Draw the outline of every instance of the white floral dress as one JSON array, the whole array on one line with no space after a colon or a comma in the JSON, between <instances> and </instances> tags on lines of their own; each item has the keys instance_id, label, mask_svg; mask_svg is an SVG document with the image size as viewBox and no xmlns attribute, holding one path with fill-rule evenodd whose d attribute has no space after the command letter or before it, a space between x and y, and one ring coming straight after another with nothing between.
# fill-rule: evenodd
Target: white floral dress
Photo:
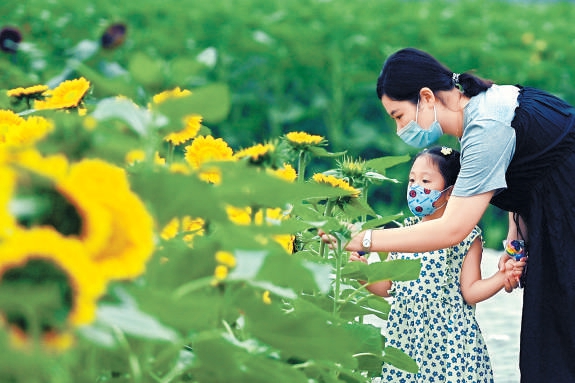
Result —
<instances>
[{"instance_id":1,"label":"white floral dress","mask_svg":"<svg viewBox=\"0 0 575 383\"><path fill-rule=\"evenodd\" d=\"M475 308L464 301L460 289L460 276L464 258L472 242L482 234L480 228L476 227L463 242L450 248L423 253L389 253L389 259L421 259L421 270L419 279L412 281L393 282L391 294L394 296L385 334L386 344L404 351L418 363L419 371L416 375L395 368L387 363L383 365L381 382L415 383L432 382L474 383L493 382L493 374L487 349L475 316ZM415 216L405 220L405 225L411 225L420 221Z\"/></svg>"}]
</instances>

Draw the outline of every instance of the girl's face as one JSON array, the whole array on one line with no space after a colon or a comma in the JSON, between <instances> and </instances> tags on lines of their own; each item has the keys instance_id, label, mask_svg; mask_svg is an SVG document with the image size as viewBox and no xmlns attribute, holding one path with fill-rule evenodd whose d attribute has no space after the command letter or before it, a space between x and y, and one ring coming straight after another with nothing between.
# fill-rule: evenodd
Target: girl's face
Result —
<instances>
[{"instance_id":1,"label":"girl's face","mask_svg":"<svg viewBox=\"0 0 575 383\"><path fill-rule=\"evenodd\" d=\"M442 192L438 199L432 204L437 210L423 217L424 221L438 218L442 216L448 199L451 194L451 188L445 191L445 181L436 164L432 160L430 155L423 154L416 159L409 174L409 182L408 187L415 185L428 189Z\"/></svg>"},{"instance_id":2,"label":"girl's face","mask_svg":"<svg viewBox=\"0 0 575 383\"><path fill-rule=\"evenodd\" d=\"M431 159L429 155L423 154L416 159L413 164L409 174L409 186L416 184L425 188L442 191L445 187L445 181L437 166Z\"/></svg>"}]
</instances>

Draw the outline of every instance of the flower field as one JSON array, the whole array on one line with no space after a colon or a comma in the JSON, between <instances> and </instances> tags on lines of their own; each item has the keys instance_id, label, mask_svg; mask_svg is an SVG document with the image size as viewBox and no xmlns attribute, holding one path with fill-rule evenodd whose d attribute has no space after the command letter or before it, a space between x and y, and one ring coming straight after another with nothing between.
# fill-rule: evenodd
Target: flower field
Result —
<instances>
[{"instance_id":1,"label":"flower field","mask_svg":"<svg viewBox=\"0 0 575 383\"><path fill-rule=\"evenodd\" d=\"M378 327L361 323L362 316L372 313L385 319L390 305L368 293L355 279L376 280L386 277L414 278L420 265L402 261L376 265L347 264L346 251L328 249L318 241L317 228L332 231L344 244L350 234L346 223L384 225L398 217L379 217L367 204L366 194L369 187L395 181L384 176L386 169L407 160L408 156L362 160L327 151L328 139L304 132L292 132L236 151L204 125L202 92L176 88L157 93L143 106L123 96L95 99L90 81L82 77L64 81L53 89L43 85L7 89L13 108L0 110L0 175L3 181L0 251L0 342L4 351L0 366L1 381L28 382L191 382L258 381L264 382L363 381L378 373L383 360L413 370L413 361L397 349L387 347ZM228 99L225 87L212 89L212 104L205 114L220 113ZM331 159L335 167L325 172L310 174L308 166L315 158Z\"/></svg>"}]
</instances>

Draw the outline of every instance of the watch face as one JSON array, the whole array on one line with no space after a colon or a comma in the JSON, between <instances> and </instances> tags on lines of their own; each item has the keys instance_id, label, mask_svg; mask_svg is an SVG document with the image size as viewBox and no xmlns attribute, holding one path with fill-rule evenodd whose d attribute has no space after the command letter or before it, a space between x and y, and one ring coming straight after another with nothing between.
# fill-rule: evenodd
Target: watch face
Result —
<instances>
[{"instance_id":1,"label":"watch face","mask_svg":"<svg viewBox=\"0 0 575 383\"><path fill-rule=\"evenodd\" d=\"M365 247L369 247L370 243L370 240L368 239L364 239L363 242L363 246Z\"/></svg>"}]
</instances>

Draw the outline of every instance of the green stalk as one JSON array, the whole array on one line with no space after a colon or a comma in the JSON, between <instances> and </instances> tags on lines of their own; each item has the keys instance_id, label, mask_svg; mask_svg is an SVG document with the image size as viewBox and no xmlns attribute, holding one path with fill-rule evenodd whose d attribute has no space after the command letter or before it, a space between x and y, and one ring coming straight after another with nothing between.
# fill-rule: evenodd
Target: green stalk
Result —
<instances>
[{"instance_id":1,"label":"green stalk","mask_svg":"<svg viewBox=\"0 0 575 383\"><path fill-rule=\"evenodd\" d=\"M332 211L334 206L335 206L335 200L329 199L328 200L326 204L323 216L331 216ZM320 242L319 255L323 258L325 258L326 247L326 243L322 241Z\"/></svg>"},{"instance_id":2,"label":"green stalk","mask_svg":"<svg viewBox=\"0 0 575 383\"><path fill-rule=\"evenodd\" d=\"M298 161L298 172L297 176L298 178L298 182L303 182L305 179L305 172L307 157L306 159L307 151L305 150L301 150L299 154Z\"/></svg>"},{"instance_id":3,"label":"green stalk","mask_svg":"<svg viewBox=\"0 0 575 383\"><path fill-rule=\"evenodd\" d=\"M342 250L338 242L338 246L335 257L336 262L335 271L336 272L335 279L334 295L333 304L333 312L334 316L338 311L338 303L340 294L341 282L342 260Z\"/></svg>"}]
</instances>

